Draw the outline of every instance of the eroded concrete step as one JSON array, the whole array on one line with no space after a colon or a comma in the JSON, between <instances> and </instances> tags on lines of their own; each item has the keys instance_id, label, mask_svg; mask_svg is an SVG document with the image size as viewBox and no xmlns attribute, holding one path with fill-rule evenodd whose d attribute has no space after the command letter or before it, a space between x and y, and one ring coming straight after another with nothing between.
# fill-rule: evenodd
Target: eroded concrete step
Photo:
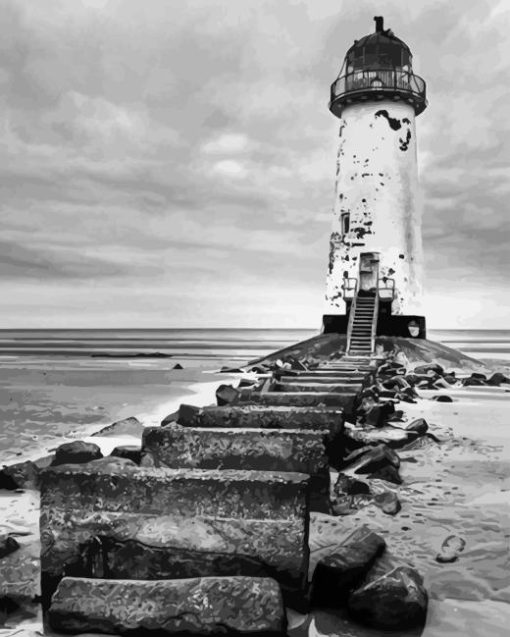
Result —
<instances>
[{"instance_id":1,"label":"eroded concrete step","mask_svg":"<svg viewBox=\"0 0 510 637\"><path fill-rule=\"evenodd\" d=\"M266 405L281 405L305 407L311 406L316 407L320 405L328 406L341 407L346 414L352 414L357 393L353 391L346 393L316 392L296 392L278 392L254 393L249 397L250 402Z\"/></svg>"},{"instance_id":2,"label":"eroded concrete step","mask_svg":"<svg viewBox=\"0 0 510 637\"><path fill-rule=\"evenodd\" d=\"M95 536L138 541L151 546L165 547L170 551L185 549L191 554L212 551L255 559L270 568L292 599L302 599L307 576L309 552L307 542L309 523L309 476L299 473L217 470L173 470L114 465L99 460L83 465L64 465L45 470L41 476L41 580L43 607L47 608L50 598L62 576L79 560L82 547Z\"/></svg>"},{"instance_id":3,"label":"eroded concrete step","mask_svg":"<svg viewBox=\"0 0 510 637\"><path fill-rule=\"evenodd\" d=\"M286 634L285 611L277 582L268 578L239 577L152 581L136 580L105 580L67 577L61 581L53 599L48 615L49 624L56 631L67 633L94 633L98 632L119 634L172 636L180 634L211 635L215 634L257 637L281 637Z\"/></svg>"},{"instance_id":4,"label":"eroded concrete step","mask_svg":"<svg viewBox=\"0 0 510 637\"><path fill-rule=\"evenodd\" d=\"M256 428L283 429L296 429L301 428L315 430L323 430L327 429L334 434L343 432L343 409L332 407L323 407L317 408L309 407L273 406L242 404L241 405L225 406L220 407L214 406L205 407L192 414L187 420L179 420L179 424L187 426L204 427Z\"/></svg>"},{"instance_id":5,"label":"eroded concrete step","mask_svg":"<svg viewBox=\"0 0 510 637\"><path fill-rule=\"evenodd\" d=\"M311 383L320 384L345 384L349 385L358 384L366 378L367 374L357 373L352 373L340 376L336 375L327 375L323 376L316 374L317 375L283 376L279 376L278 382L282 383L303 384Z\"/></svg>"},{"instance_id":6,"label":"eroded concrete step","mask_svg":"<svg viewBox=\"0 0 510 637\"><path fill-rule=\"evenodd\" d=\"M276 382L274 385L274 392L313 392L344 393L349 394L353 392L357 393L361 390L362 384L360 383L339 383L332 384L309 382Z\"/></svg>"},{"instance_id":7,"label":"eroded concrete step","mask_svg":"<svg viewBox=\"0 0 510 637\"><path fill-rule=\"evenodd\" d=\"M149 427L143 433L141 466L153 467L203 469L222 469L294 472L311 475L310 488L311 509L315 511L329 512L329 492L330 480L328 460L326 454L326 446L329 436L329 430L309 431L298 429L206 428L174 426L175 427Z\"/></svg>"}]
</instances>

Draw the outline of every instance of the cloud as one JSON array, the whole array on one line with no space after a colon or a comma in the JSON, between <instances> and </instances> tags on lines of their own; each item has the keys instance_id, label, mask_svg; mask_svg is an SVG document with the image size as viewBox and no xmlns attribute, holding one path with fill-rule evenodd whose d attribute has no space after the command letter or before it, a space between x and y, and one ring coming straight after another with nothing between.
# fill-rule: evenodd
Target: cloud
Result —
<instances>
[{"instance_id":1,"label":"cloud","mask_svg":"<svg viewBox=\"0 0 510 637\"><path fill-rule=\"evenodd\" d=\"M32 3L6 0L0 4L0 181L3 248L4 326L28 320L23 299L28 289L51 320L58 320L50 305L58 299L60 316L72 318L79 303L70 284L74 280L82 289L80 321L113 324L121 310L139 324L140 312L129 313L134 293L147 310L147 324L158 324L157 303L168 310L165 298L180 300L170 318L177 327L199 313L203 323L319 325L322 309L335 172L338 123L327 109L328 91L353 40L372 30L377 5L333 0L278 3L268 0L188 0L108 0L41 0ZM508 163L505 152L510 140L507 116L509 76L508 10L503 2L467 0L460 9L445 0L407 5L391 0L385 5L386 23L413 48L415 70L427 80L430 106L417 120L420 170L424 204L423 225L429 295L468 302L485 287L501 297L508 288ZM98 285L115 300L115 310L93 308ZM434 322L451 320L434 309Z\"/></svg>"}]
</instances>

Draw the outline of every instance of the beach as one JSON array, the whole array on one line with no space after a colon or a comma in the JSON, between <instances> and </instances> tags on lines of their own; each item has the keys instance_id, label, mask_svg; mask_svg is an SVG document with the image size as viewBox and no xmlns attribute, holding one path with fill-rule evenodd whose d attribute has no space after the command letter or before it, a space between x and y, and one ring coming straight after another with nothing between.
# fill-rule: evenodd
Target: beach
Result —
<instances>
[{"instance_id":1,"label":"beach","mask_svg":"<svg viewBox=\"0 0 510 637\"><path fill-rule=\"evenodd\" d=\"M395 517L388 516L372 505L348 516L335 517L317 513L312 514L310 541L313 565L325 548L338 543L353 527L365 523L385 537L388 547L385 563L411 563L424 577L430 600L425 636L504 635L510 618L509 504L510 482L510 385L495 387L451 388L437 391L423 390L416 404L401 403L406 422L423 416L441 443L401 452L403 485L398 488L402 509ZM213 374L223 366L234 367L313 335L312 330L224 330L168 331L159 333L106 335L48 333L5 335L0 347L0 403L3 409L0 430L0 464L8 464L43 455L65 440L85 439L113 421L134 415L145 425L155 425L182 402L202 405L214 402L214 389L222 382L232 382L233 374ZM18 494L3 492L0 496L1 519L0 532L15 532L26 560L27 594L37 591L37 582L28 581L37 570L38 553L33 540L38 531L38 493L29 491ZM481 360L495 369L507 371L510 363L510 332L451 332L430 336ZM290 614L290 634L371 637L379 633L348 624L343 617L316 611L311 618ZM0 635L35 635L41 621L35 608L12 614ZM444 538L454 533L466 539L466 548L456 563L439 565L434 558ZM130 442L130 438L92 437L107 454L115 444ZM443 404L430 399L437 393L447 393L454 401ZM401 637L417 634L407 631Z\"/></svg>"}]
</instances>

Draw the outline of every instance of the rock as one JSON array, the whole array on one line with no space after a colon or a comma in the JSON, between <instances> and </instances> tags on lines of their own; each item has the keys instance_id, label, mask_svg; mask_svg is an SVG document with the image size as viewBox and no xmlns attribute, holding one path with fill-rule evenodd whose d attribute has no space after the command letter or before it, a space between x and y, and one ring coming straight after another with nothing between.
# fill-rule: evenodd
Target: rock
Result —
<instances>
[{"instance_id":1,"label":"rock","mask_svg":"<svg viewBox=\"0 0 510 637\"><path fill-rule=\"evenodd\" d=\"M129 417L115 422L114 423L103 428L99 431L92 434L92 437L119 436L124 436L128 435L137 437L141 437L145 426L135 417Z\"/></svg>"},{"instance_id":2,"label":"rock","mask_svg":"<svg viewBox=\"0 0 510 637\"><path fill-rule=\"evenodd\" d=\"M428 425L425 419L420 418L413 421L406 426L406 431L410 431L415 432L421 435L426 433L428 430Z\"/></svg>"},{"instance_id":3,"label":"rock","mask_svg":"<svg viewBox=\"0 0 510 637\"><path fill-rule=\"evenodd\" d=\"M201 408L193 405L181 404L179 408L178 413L177 423L184 426L188 426L193 425L198 415L202 412Z\"/></svg>"},{"instance_id":4,"label":"rock","mask_svg":"<svg viewBox=\"0 0 510 637\"><path fill-rule=\"evenodd\" d=\"M372 495L368 494L358 494L354 495L338 495L332 499L330 507L331 514L335 516L342 516L349 515L371 504L373 500Z\"/></svg>"},{"instance_id":5,"label":"rock","mask_svg":"<svg viewBox=\"0 0 510 637\"><path fill-rule=\"evenodd\" d=\"M179 363L178 363L174 365L172 369L175 370L180 370L184 369L182 365Z\"/></svg>"},{"instance_id":6,"label":"rock","mask_svg":"<svg viewBox=\"0 0 510 637\"><path fill-rule=\"evenodd\" d=\"M235 577L148 581L126 580L101 580L67 577L61 581L53 598L48 614L49 625L56 631L71 633L97 632L138 635L155 634L161 637L185 634L194 635L241 635L281 637L286 634L286 617L279 586L274 580L267 578Z\"/></svg>"},{"instance_id":7,"label":"rock","mask_svg":"<svg viewBox=\"0 0 510 637\"><path fill-rule=\"evenodd\" d=\"M161 426L165 426L169 425L173 423L177 423L179 416L179 411L175 411L168 415L162 420L160 424Z\"/></svg>"},{"instance_id":8,"label":"rock","mask_svg":"<svg viewBox=\"0 0 510 637\"><path fill-rule=\"evenodd\" d=\"M203 552L222 553L258 561L271 571L282 587L288 604L297 606L302 603L307 576L309 553L307 541L309 525L309 477L302 473L219 470L179 470L138 467L128 460L111 457L79 465L65 465L48 469L41 474L41 578L43 607L47 608L51 596L61 578L79 561L81 549L91 538L105 536L115 539L130 540L160 547L173 555L174 565L180 553L184 564L196 556L197 564L204 566ZM132 569L146 568L133 560ZM112 467L111 460L121 464ZM214 571L202 575L215 576Z\"/></svg>"},{"instance_id":9,"label":"rock","mask_svg":"<svg viewBox=\"0 0 510 637\"><path fill-rule=\"evenodd\" d=\"M89 468L99 470L97 471L108 470L115 470L127 468L133 468L138 466L134 461L124 457L119 457L111 455L91 461L86 464Z\"/></svg>"},{"instance_id":10,"label":"rock","mask_svg":"<svg viewBox=\"0 0 510 637\"><path fill-rule=\"evenodd\" d=\"M351 616L361 623L380 630L403 630L423 625L426 620L428 601L428 596L421 577L413 568L401 566L359 588L350 595L348 602L348 609Z\"/></svg>"},{"instance_id":11,"label":"rock","mask_svg":"<svg viewBox=\"0 0 510 637\"><path fill-rule=\"evenodd\" d=\"M10 465L4 465L3 468L0 472L0 489L12 490L21 489L33 489L37 488L39 477L39 469L35 463L31 461L26 461Z\"/></svg>"},{"instance_id":12,"label":"rock","mask_svg":"<svg viewBox=\"0 0 510 637\"><path fill-rule=\"evenodd\" d=\"M396 484L402 484L402 480L398 470L394 465L388 465L381 468L369 475L369 479L379 479Z\"/></svg>"},{"instance_id":13,"label":"rock","mask_svg":"<svg viewBox=\"0 0 510 637\"><path fill-rule=\"evenodd\" d=\"M454 372L450 372L450 373L444 375L443 378L449 385L452 385L456 383L458 381Z\"/></svg>"},{"instance_id":14,"label":"rock","mask_svg":"<svg viewBox=\"0 0 510 637\"><path fill-rule=\"evenodd\" d=\"M59 446L56 450L54 459L50 466L55 466L67 464L80 464L89 462L103 457L102 453L99 446L93 443L89 443L82 441L72 441L74 442L65 443Z\"/></svg>"},{"instance_id":15,"label":"rock","mask_svg":"<svg viewBox=\"0 0 510 637\"><path fill-rule=\"evenodd\" d=\"M239 382L238 389L245 388L253 388L256 386L257 382L255 379L243 378L241 378Z\"/></svg>"},{"instance_id":16,"label":"rock","mask_svg":"<svg viewBox=\"0 0 510 637\"><path fill-rule=\"evenodd\" d=\"M4 536L0 536L0 559L1 559L14 552L20 548L20 546L16 539L10 535L6 535Z\"/></svg>"},{"instance_id":17,"label":"rock","mask_svg":"<svg viewBox=\"0 0 510 637\"><path fill-rule=\"evenodd\" d=\"M391 377L387 380L383 381L383 386L387 389L397 389L410 387L410 385L404 377L400 375Z\"/></svg>"},{"instance_id":18,"label":"rock","mask_svg":"<svg viewBox=\"0 0 510 637\"><path fill-rule=\"evenodd\" d=\"M429 364L420 365L416 367L411 371L416 374L426 374L431 371L439 375L443 375L445 369L440 365L436 363L427 363Z\"/></svg>"},{"instance_id":19,"label":"rock","mask_svg":"<svg viewBox=\"0 0 510 637\"><path fill-rule=\"evenodd\" d=\"M452 398L449 396L444 394L440 394L432 397L431 400L434 400L438 402L449 403L450 403L454 402Z\"/></svg>"},{"instance_id":20,"label":"rock","mask_svg":"<svg viewBox=\"0 0 510 637\"><path fill-rule=\"evenodd\" d=\"M388 418L388 422L401 422L403 419L404 414L403 410L395 410L392 415Z\"/></svg>"},{"instance_id":21,"label":"rock","mask_svg":"<svg viewBox=\"0 0 510 637\"><path fill-rule=\"evenodd\" d=\"M141 458L141 446L135 445L121 445L115 447L110 454L112 457L116 457L129 460L138 465L140 464Z\"/></svg>"},{"instance_id":22,"label":"rock","mask_svg":"<svg viewBox=\"0 0 510 637\"><path fill-rule=\"evenodd\" d=\"M401 505L398 496L394 493L390 491L387 491L382 493L376 494L374 497L374 503L385 513L389 515L394 515L398 513L401 509Z\"/></svg>"},{"instance_id":23,"label":"rock","mask_svg":"<svg viewBox=\"0 0 510 637\"><path fill-rule=\"evenodd\" d=\"M370 530L365 525L355 531L345 540L343 544L335 548L335 552L319 561L313 573L311 593L312 605L319 607L339 608L345 605L350 591L361 582L376 560L385 550L386 544L383 538Z\"/></svg>"},{"instance_id":24,"label":"rock","mask_svg":"<svg viewBox=\"0 0 510 637\"><path fill-rule=\"evenodd\" d=\"M495 372L488 380L487 383L488 385L497 386L504 383L510 383L510 378L499 372Z\"/></svg>"},{"instance_id":25,"label":"rock","mask_svg":"<svg viewBox=\"0 0 510 637\"><path fill-rule=\"evenodd\" d=\"M449 388L451 384L447 382L444 378L440 377L439 378L435 380L432 384L432 388L437 389Z\"/></svg>"},{"instance_id":26,"label":"rock","mask_svg":"<svg viewBox=\"0 0 510 637\"><path fill-rule=\"evenodd\" d=\"M293 472L309 474L311 478L310 487L311 510L325 512L329 511L329 490L330 478L325 446L327 431L307 431L303 429L251 429L187 427L175 428L147 427L144 433L142 444L142 466L163 467L173 469L220 469Z\"/></svg>"},{"instance_id":27,"label":"rock","mask_svg":"<svg viewBox=\"0 0 510 637\"><path fill-rule=\"evenodd\" d=\"M381 444L383 443L392 448L400 448L414 438L416 434L397 427L388 426L384 426L380 428L346 429L345 436L358 443L365 445Z\"/></svg>"},{"instance_id":28,"label":"rock","mask_svg":"<svg viewBox=\"0 0 510 637\"><path fill-rule=\"evenodd\" d=\"M334 496L351 495L370 494L370 489L368 484L362 481L339 472L338 477L333 489Z\"/></svg>"},{"instance_id":29,"label":"rock","mask_svg":"<svg viewBox=\"0 0 510 637\"><path fill-rule=\"evenodd\" d=\"M456 561L461 552L464 550L466 543L464 539L455 535L450 535L442 543L440 551L435 558L437 562L444 563L448 563Z\"/></svg>"},{"instance_id":30,"label":"rock","mask_svg":"<svg viewBox=\"0 0 510 637\"><path fill-rule=\"evenodd\" d=\"M345 464L357 474L370 474L388 465L396 467L400 467L400 460L397 453L384 444L380 444L373 447L365 447L350 454L345 459Z\"/></svg>"},{"instance_id":31,"label":"rock","mask_svg":"<svg viewBox=\"0 0 510 637\"><path fill-rule=\"evenodd\" d=\"M383 426L388 417L389 417L394 413L395 409L393 402L383 402L374 406L366 413L365 418L365 422L370 425L377 427Z\"/></svg>"},{"instance_id":32,"label":"rock","mask_svg":"<svg viewBox=\"0 0 510 637\"><path fill-rule=\"evenodd\" d=\"M471 386L486 386L487 383L485 381L478 378L468 377L469 378L462 379L461 382L462 386L466 387Z\"/></svg>"},{"instance_id":33,"label":"rock","mask_svg":"<svg viewBox=\"0 0 510 637\"><path fill-rule=\"evenodd\" d=\"M247 371L242 368L230 367L226 366L222 366L222 367L219 372L220 373L243 373Z\"/></svg>"},{"instance_id":34,"label":"rock","mask_svg":"<svg viewBox=\"0 0 510 637\"><path fill-rule=\"evenodd\" d=\"M233 404L237 403L239 401L240 393L238 390L231 385L220 385L216 391L216 397L218 406Z\"/></svg>"}]
</instances>

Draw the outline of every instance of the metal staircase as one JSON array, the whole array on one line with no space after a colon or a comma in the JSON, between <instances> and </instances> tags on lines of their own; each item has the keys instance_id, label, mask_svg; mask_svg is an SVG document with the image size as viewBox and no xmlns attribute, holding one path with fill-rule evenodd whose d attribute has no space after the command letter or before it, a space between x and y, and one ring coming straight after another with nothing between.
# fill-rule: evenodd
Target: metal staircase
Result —
<instances>
[{"instance_id":1,"label":"metal staircase","mask_svg":"<svg viewBox=\"0 0 510 637\"><path fill-rule=\"evenodd\" d=\"M360 296L358 292L353 300L350 312L347 336L347 354L350 356L370 356L374 353L376 332L378 315L378 295L368 296Z\"/></svg>"}]
</instances>

